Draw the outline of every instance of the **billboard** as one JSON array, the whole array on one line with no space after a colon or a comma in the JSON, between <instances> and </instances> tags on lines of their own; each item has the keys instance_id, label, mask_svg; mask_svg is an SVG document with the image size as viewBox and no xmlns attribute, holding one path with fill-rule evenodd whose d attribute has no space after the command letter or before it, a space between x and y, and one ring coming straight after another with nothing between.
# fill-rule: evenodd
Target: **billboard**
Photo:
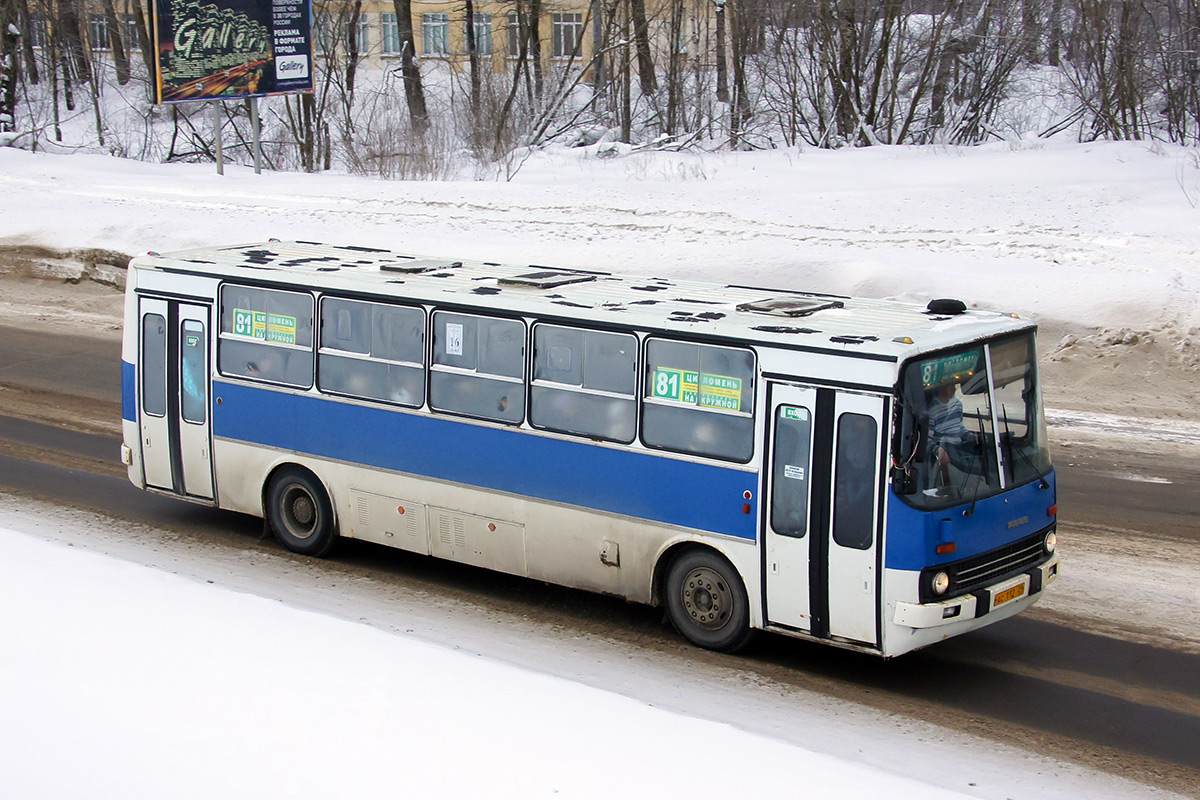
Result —
<instances>
[{"instance_id":1,"label":"billboard","mask_svg":"<svg viewBox=\"0 0 1200 800\"><path fill-rule=\"evenodd\" d=\"M311 0L154 0L154 23L157 52L156 102L176 102L312 91Z\"/></svg>"}]
</instances>

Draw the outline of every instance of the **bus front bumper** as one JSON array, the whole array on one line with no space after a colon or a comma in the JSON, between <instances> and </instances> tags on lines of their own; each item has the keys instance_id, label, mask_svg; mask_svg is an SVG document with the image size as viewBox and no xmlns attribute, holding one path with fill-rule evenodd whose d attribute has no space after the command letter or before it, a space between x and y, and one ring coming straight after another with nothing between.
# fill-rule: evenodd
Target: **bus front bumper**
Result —
<instances>
[{"instance_id":1,"label":"bus front bumper","mask_svg":"<svg viewBox=\"0 0 1200 800\"><path fill-rule=\"evenodd\" d=\"M893 620L895 624L912 628L930 628L982 617L993 611L1034 598L1059 576L1059 558L1056 554L1048 561L1017 576L965 595L933 603L918 604L901 601L897 602Z\"/></svg>"}]
</instances>

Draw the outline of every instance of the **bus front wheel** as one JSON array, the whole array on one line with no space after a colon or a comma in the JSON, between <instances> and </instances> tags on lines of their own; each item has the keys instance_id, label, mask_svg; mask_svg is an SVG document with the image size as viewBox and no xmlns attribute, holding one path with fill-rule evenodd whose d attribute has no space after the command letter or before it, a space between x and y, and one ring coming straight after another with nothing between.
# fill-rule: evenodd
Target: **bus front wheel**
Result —
<instances>
[{"instance_id":1,"label":"bus front wheel","mask_svg":"<svg viewBox=\"0 0 1200 800\"><path fill-rule=\"evenodd\" d=\"M322 485L310 472L296 468L287 468L277 473L270 483L267 500L268 521L276 537L285 548L296 553L317 557L326 556L336 543L338 538L334 522L332 505Z\"/></svg>"},{"instance_id":2,"label":"bus front wheel","mask_svg":"<svg viewBox=\"0 0 1200 800\"><path fill-rule=\"evenodd\" d=\"M683 551L670 565L666 583L666 603L668 615L677 631L692 643L703 648L721 652L734 652L746 644L750 637L748 599L743 583L730 562L715 552L698 548Z\"/></svg>"}]
</instances>

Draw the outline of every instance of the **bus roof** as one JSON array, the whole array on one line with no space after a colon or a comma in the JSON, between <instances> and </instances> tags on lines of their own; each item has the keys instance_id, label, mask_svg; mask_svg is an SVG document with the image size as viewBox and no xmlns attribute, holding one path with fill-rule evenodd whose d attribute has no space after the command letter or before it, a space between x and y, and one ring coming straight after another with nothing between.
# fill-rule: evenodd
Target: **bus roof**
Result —
<instances>
[{"instance_id":1,"label":"bus roof","mask_svg":"<svg viewBox=\"0 0 1200 800\"><path fill-rule=\"evenodd\" d=\"M774 345L900 360L923 352L1035 327L1032 321L1009 314L977 310L936 314L917 304L799 291L636 276L535 265L517 265L416 256L373 248L302 242L271 242L213 247L136 257L130 267L261 283L282 284L404 301L472 307L520 314L757 342Z\"/></svg>"}]
</instances>

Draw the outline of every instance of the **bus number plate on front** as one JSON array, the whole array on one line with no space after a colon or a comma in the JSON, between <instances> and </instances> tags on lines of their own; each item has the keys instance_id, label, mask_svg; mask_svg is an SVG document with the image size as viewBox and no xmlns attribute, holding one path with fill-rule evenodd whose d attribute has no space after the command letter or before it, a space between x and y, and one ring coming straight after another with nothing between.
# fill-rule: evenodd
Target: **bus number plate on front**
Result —
<instances>
[{"instance_id":1,"label":"bus number plate on front","mask_svg":"<svg viewBox=\"0 0 1200 800\"><path fill-rule=\"evenodd\" d=\"M998 593L993 600L993 607L997 607L1017 598L1021 596L1025 593L1025 584L1020 584L1011 588Z\"/></svg>"}]
</instances>

